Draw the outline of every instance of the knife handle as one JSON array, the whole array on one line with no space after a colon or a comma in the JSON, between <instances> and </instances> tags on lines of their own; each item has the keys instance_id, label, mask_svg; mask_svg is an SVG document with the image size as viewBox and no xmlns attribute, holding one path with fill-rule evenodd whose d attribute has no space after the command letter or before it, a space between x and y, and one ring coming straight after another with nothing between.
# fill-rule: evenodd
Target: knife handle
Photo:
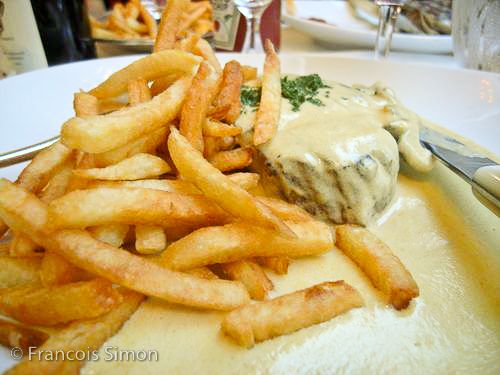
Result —
<instances>
[{"instance_id":1,"label":"knife handle","mask_svg":"<svg viewBox=\"0 0 500 375\"><path fill-rule=\"evenodd\" d=\"M498 216L500 216L500 165L491 165L489 166L481 167L474 173L472 186L475 196L489 209Z\"/></svg>"}]
</instances>

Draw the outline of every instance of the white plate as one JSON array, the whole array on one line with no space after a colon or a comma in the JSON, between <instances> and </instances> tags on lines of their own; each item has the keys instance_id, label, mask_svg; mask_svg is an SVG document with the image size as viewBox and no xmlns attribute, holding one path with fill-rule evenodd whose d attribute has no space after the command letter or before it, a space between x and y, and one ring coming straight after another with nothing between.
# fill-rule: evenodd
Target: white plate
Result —
<instances>
[{"instance_id":1,"label":"white plate","mask_svg":"<svg viewBox=\"0 0 500 375\"><path fill-rule=\"evenodd\" d=\"M283 19L293 28L310 36L319 42L334 49L357 48L373 48L376 37L376 31L368 24L356 18L350 10L347 2L339 1L311 1L296 1L297 13L294 17L283 13ZM452 53L452 41L451 36L438 36L398 33L394 33L391 50L427 53ZM310 17L322 19L328 23L325 23L309 20Z\"/></svg>"},{"instance_id":2,"label":"white plate","mask_svg":"<svg viewBox=\"0 0 500 375\"><path fill-rule=\"evenodd\" d=\"M405 104L425 117L470 139L500 155L500 104L500 75L476 71L428 66L335 57L322 54L301 56L293 55L281 55L283 72L300 74L316 72L327 78L349 83L359 83L370 84L376 81L382 81L392 87ZM24 74L0 81L0 152L28 145L56 135L62 123L72 115L72 94L80 89L88 90L120 68L137 59L137 55L75 63ZM262 56L249 56L238 54L223 54L219 57L224 61L236 59L243 63L258 66L262 65ZM0 177L15 179L22 166L0 169ZM0 348L0 372L12 365L7 350Z\"/></svg>"}]
</instances>

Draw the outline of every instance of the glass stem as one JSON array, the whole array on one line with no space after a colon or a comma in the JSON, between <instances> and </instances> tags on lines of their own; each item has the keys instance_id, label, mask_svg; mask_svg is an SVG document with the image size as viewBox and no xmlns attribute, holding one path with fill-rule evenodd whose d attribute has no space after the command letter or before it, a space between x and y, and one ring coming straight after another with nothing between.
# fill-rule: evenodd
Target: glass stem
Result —
<instances>
[{"instance_id":1,"label":"glass stem","mask_svg":"<svg viewBox=\"0 0 500 375\"><path fill-rule=\"evenodd\" d=\"M256 16L247 18L247 26L246 39L244 44L245 48L244 52L256 52L258 53L263 52L262 42L260 32L260 17Z\"/></svg>"},{"instance_id":2,"label":"glass stem","mask_svg":"<svg viewBox=\"0 0 500 375\"><path fill-rule=\"evenodd\" d=\"M379 12L379 22L377 35L375 45L375 58L386 57L389 55L393 35L396 21L401 11L402 7L398 5L381 5Z\"/></svg>"}]
</instances>

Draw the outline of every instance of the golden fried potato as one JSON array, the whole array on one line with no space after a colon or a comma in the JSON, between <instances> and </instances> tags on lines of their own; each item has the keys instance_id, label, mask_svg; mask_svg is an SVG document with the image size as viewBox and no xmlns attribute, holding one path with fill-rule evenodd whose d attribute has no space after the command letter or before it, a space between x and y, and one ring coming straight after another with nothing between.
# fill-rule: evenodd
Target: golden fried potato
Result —
<instances>
[{"instance_id":1,"label":"golden fried potato","mask_svg":"<svg viewBox=\"0 0 500 375\"><path fill-rule=\"evenodd\" d=\"M251 298L255 300L263 300L267 297L267 292L273 289L273 285L271 281L257 263L249 260L241 260L233 262L227 263L221 265L223 271L229 279L239 281L243 283L249 293Z\"/></svg>"},{"instance_id":2,"label":"golden fried potato","mask_svg":"<svg viewBox=\"0 0 500 375\"><path fill-rule=\"evenodd\" d=\"M298 257L321 254L332 249L334 244L334 234L328 225L318 221L309 221L300 223L286 222L295 233L297 237L293 239L282 236L279 232L251 224L239 222L217 227L208 227L199 229L177 241L171 244L161 256L165 265L176 270L184 270L212 264L230 262L257 256L281 256Z\"/></svg>"},{"instance_id":3,"label":"golden fried potato","mask_svg":"<svg viewBox=\"0 0 500 375\"><path fill-rule=\"evenodd\" d=\"M388 302L398 310L406 308L412 299L418 297L419 291L417 284L409 272L388 246L367 230L361 227L352 225L341 225L336 227L337 241L337 247L340 249L359 266L368 277L376 288L380 290L388 296Z\"/></svg>"},{"instance_id":4,"label":"golden fried potato","mask_svg":"<svg viewBox=\"0 0 500 375\"><path fill-rule=\"evenodd\" d=\"M100 99L115 97L124 93L127 91L129 81L140 79L150 81L172 73L192 74L194 70L200 62L200 58L192 54L177 50L168 50L151 54L139 59L122 69L114 73L107 79L88 93Z\"/></svg>"},{"instance_id":5,"label":"golden fried potato","mask_svg":"<svg viewBox=\"0 0 500 375\"><path fill-rule=\"evenodd\" d=\"M156 177L171 171L170 166L162 159L160 157L144 153L139 153L121 161L116 164L101 168L75 169L73 170L73 174L80 178L117 181L126 180L138 180L146 178Z\"/></svg>"},{"instance_id":6,"label":"golden fried potato","mask_svg":"<svg viewBox=\"0 0 500 375\"><path fill-rule=\"evenodd\" d=\"M43 257L40 269L40 278L43 286L48 287L66 284L78 281L89 280L91 276L76 267L57 254L50 252L46 252Z\"/></svg>"},{"instance_id":7,"label":"golden fried potato","mask_svg":"<svg viewBox=\"0 0 500 375\"><path fill-rule=\"evenodd\" d=\"M190 0L170 0L164 10L161 19L156 40L154 46L154 52L172 49L175 45L176 38L181 26L181 16L188 8Z\"/></svg>"},{"instance_id":8,"label":"golden fried potato","mask_svg":"<svg viewBox=\"0 0 500 375\"><path fill-rule=\"evenodd\" d=\"M253 150L250 148L237 148L232 150L226 151L221 151L216 153L208 158L209 162L220 171L225 172L242 169L248 166L252 163L253 159Z\"/></svg>"},{"instance_id":9,"label":"golden fried potato","mask_svg":"<svg viewBox=\"0 0 500 375\"><path fill-rule=\"evenodd\" d=\"M257 111L254 127L254 133L253 140L255 146L260 145L272 139L276 132L280 116L281 102L281 81L280 62L273 45L270 40L266 40L265 45L266 56L262 81L262 89L260 105Z\"/></svg>"},{"instance_id":10,"label":"golden fried potato","mask_svg":"<svg viewBox=\"0 0 500 375\"><path fill-rule=\"evenodd\" d=\"M287 274L288 270L288 267L290 263L290 258L286 256L275 256L273 257L256 257L255 259L259 265L270 269L277 274L282 275Z\"/></svg>"},{"instance_id":11,"label":"golden fried potato","mask_svg":"<svg viewBox=\"0 0 500 375\"><path fill-rule=\"evenodd\" d=\"M34 285L36 284L40 284L40 276L39 272L41 263L41 258L14 258L6 256L0 256L0 289L20 286L30 284Z\"/></svg>"},{"instance_id":12,"label":"golden fried potato","mask_svg":"<svg viewBox=\"0 0 500 375\"><path fill-rule=\"evenodd\" d=\"M50 287L30 286L22 286L0 290L0 311L4 314L15 319L20 322L28 324L44 326L51 326L71 321L96 317L108 312L122 300L121 295L114 289L109 281L102 279L96 279L91 281L86 281Z\"/></svg>"},{"instance_id":13,"label":"golden fried potato","mask_svg":"<svg viewBox=\"0 0 500 375\"><path fill-rule=\"evenodd\" d=\"M143 254L156 254L162 251L166 248L166 238L164 230L161 226L137 225L135 229L136 240L135 244L135 248L138 253Z\"/></svg>"},{"instance_id":14,"label":"golden fried potato","mask_svg":"<svg viewBox=\"0 0 500 375\"><path fill-rule=\"evenodd\" d=\"M240 64L237 61L233 60L227 63L224 67L223 72L221 87L220 91L214 102L214 108L209 113L212 118L220 120L224 120L230 123L234 123L237 119L239 117L241 108L240 95L241 86L243 82L243 77ZM228 134L231 135L238 135L236 134Z\"/></svg>"},{"instance_id":15,"label":"golden fried potato","mask_svg":"<svg viewBox=\"0 0 500 375\"><path fill-rule=\"evenodd\" d=\"M151 100L152 96L147 80L140 78L142 79L137 79L129 81L127 92L128 90L129 104L134 105Z\"/></svg>"},{"instance_id":16,"label":"golden fried potato","mask_svg":"<svg viewBox=\"0 0 500 375\"><path fill-rule=\"evenodd\" d=\"M170 227L186 225L195 228L203 226L226 223L230 220L230 216L213 202L201 195L192 195L166 192L153 189L133 188L94 188L96 189L80 190L74 191L50 203L49 208L52 228L84 228L90 226L121 223L132 225L156 225L166 227Z\"/></svg>"},{"instance_id":17,"label":"golden fried potato","mask_svg":"<svg viewBox=\"0 0 500 375\"><path fill-rule=\"evenodd\" d=\"M115 247L121 247L125 240L127 234L129 230L129 226L125 224L105 224L107 225L102 225L88 228L89 232L98 240L106 243L111 245Z\"/></svg>"},{"instance_id":18,"label":"golden fried potato","mask_svg":"<svg viewBox=\"0 0 500 375\"><path fill-rule=\"evenodd\" d=\"M218 83L219 76L207 63L203 62L200 66L197 73L192 82L192 84L187 93L186 98L181 111L179 128L181 133L192 145L198 151L203 152L204 143L202 131L209 105Z\"/></svg>"},{"instance_id":19,"label":"golden fried potato","mask_svg":"<svg viewBox=\"0 0 500 375\"><path fill-rule=\"evenodd\" d=\"M215 137L236 136L241 134L241 128L223 123L222 122L209 119L206 119L203 125L203 135L206 136Z\"/></svg>"},{"instance_id":20,"label":"golden fried potato","mask_svg":"<svg viewBox=\"0 0 500 375\"><path fill-rule=\"evenodd\" d=\"M0 319L0 344L9 348L21 348L26 353L30 347L34 348L38 347L48 339L48 334L40 330L23 326L6 320Z\"/></svg>"},{"instance_id":21,"label":"golden fried potato","mask_svg":"<svg viewBox=\"0 0 500 375\"><path fill-rule=\"evenodd\" d=\"M49 352L54 353L59 350L67 353L81 351L91 351L96 350L109 338L114 335L136 310L144 298L144 296L134 292L123 289L119 290L123 297L123 301L109 312L99 317L92 319L74 322L53 335L37 349L41 352ZM46 374L78 374L80 369L85 362L76 360L71 361L60 356L57 360L45 360L45 355L39 355L36 350L34 354L31 358L26 357L20 362L7 372L11 375Z\"/></svg>"},{"instance_id":22,"label":"golden fried potato","mask_svg":"<svg viewBox=\"0 0 500 375\"><path fill-rule=\"evenodd\" d=\"M326 282L270 300L248 305L233 311L227 315L221 325L222 331L234 339L240 346L252 347L255 343L285 334L329 320L349 310L363 305L363 301L359 293L352 287L343 281Z\"/></svg>"}]
</instances>

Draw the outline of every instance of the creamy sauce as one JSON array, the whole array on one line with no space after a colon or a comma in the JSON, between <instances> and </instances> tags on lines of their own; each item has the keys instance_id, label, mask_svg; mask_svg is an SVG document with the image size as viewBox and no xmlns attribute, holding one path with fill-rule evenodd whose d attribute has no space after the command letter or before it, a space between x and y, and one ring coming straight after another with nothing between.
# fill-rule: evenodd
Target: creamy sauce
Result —
<instances>
[{"instance_id":1,"label":"creamy sauce","mask_svg":"<svg viewBox=\"0 0 500 375\"><path fill-rule=\"evenodd\" d=\"M498 219L478 203L470 192L470 187L439 163L428 175L414 174L409 169L399 176L395 199L383 216L370 229L392 247L415 278L420 288L420 295L406 311L398 312L385 305L383 298L356 267L337 248L322 256L293 260L288 275L278 276L268 272L275 285L273 296L289 292L327 280L344 280L360 290L367 307L354 310L327 322L261 343L249 350L241 348L219 332L223 313L200 311L168 304L155 299L149 299L125 325L120 332L105 344L125 350L159 350L159 362L89 362L81 374L132 374L183 373L217 374L396 373L414 374L429 373L500 373L500 254L498 244L500 225Z\"/></svg>"},{"instance_id":2,"label":"creamy sauce","mask_svg":"<svg viewBox=\"0 0 500 375\"><path fill-rule=\"evenodd\" d=\"M325 82L330 87L320 89L317 97L322 105L306 102L301 105L299 111L294 111L288 99L282 99L281 116L277 133L273 139L259 148L270 176L274 175L277 184L288 199L301 205L319 218L339 223L346 222L368 224L387 207L394 195L397 175L399 168L399 152L415 170L428 171L432 165L430 153L420 146L418 133L421 120L397 101L390 90L378 84L371 87L358 86L352 87L333 82ZM237 123L246 133L246 139L250 138L255 111L246 107Z\"/></svg>"}]
</instances>

